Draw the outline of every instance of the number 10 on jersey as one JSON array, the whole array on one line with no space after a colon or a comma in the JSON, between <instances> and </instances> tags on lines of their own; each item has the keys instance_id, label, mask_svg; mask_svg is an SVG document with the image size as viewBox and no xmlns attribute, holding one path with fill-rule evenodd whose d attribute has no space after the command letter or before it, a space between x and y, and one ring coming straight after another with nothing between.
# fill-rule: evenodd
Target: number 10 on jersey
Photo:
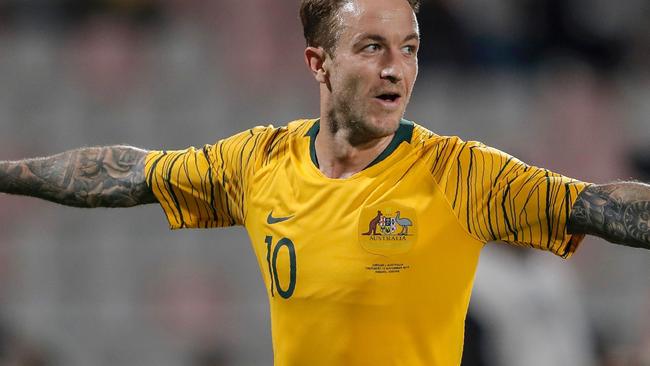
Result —
<instances>
[{"instance_id":1,"label":"number 10 on jersey","mask_svg":"<svg viewBox=\"0 0 650 366\"><path fill-rule=\"evenodd\" d=\"M286 237L281 239L273 246L273 236L266 236L265 240L267 249L267 255L266 257L269 271L272 297L274 297L274 287L276 288L279 295L284 299L288 299L292 296L296 286L296 260L295 247L292 241ZM277 260L279 252L285 246L289 255L289 269L290 275L289 284L286 290L283 288L278 277L277 268Z\"/></svg>"}]
</instances>

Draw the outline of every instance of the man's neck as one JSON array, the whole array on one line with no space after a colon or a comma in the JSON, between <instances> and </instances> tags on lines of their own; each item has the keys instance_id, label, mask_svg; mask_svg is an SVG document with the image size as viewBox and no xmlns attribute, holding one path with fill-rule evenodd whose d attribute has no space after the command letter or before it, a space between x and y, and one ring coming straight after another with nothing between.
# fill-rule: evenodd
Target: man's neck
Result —
<instances>
[{"instance_id":1,"label":"man's neck","mask_svg":"<svg viewBox=\"0 0 650 366\"><path fill-rule=\"evenodd\" d=\"M315 147L319 168L324 175L330 178L339 179L347 178L361 171L368 166L387 148L395 134L371 140L367 142L359 144L351 144L351 133L353 132L346 129L339 129L334 131L328 126L326 121L321 121L321 127L315 141Z\"/></svg>"}]
</instances>

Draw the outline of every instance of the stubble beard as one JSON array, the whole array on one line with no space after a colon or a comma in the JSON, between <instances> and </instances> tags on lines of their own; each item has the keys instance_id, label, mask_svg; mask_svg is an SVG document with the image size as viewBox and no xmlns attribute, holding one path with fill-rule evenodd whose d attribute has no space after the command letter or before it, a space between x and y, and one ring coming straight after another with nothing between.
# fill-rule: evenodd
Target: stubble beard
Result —
<instances>
[{"instance_id":1,"label":"stubble beard","mask_svg":"<svg viewBox=\"0 0 650 366\"><path fill-rule=\"evenodd\" d=\"M327 113L330 123L330 132L334 134L341 130L347 130L349 134L348 139L351 145L356 146L370 142L374 140L394 134L399 126L399 117L394 123L390 123L388 126L373 124L368 118L369 113L365 110L363 102L353 93L347 93L336 99L334 105Z\"/></svg>"}]
</instances>

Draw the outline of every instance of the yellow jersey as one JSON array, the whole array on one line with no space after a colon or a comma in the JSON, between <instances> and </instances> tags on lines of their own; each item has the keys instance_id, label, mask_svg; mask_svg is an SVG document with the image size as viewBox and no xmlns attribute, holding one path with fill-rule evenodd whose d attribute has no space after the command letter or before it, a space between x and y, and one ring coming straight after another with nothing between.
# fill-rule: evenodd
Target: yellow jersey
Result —
<instances>
[{"instance_id":1,"label":"yellow jersey","mask_svg":"<svg viewBox=\"0 0 650 366\"><path fill-rule=\"evenodd\" d=\"M275 366L359 365L459 365L461 361L465 319L480 251L485 242L497 240L547 250L566 259L575 251L582 237L567 234L566 225L572 205L586 184L526 164L502 152L477 142L465 142L456 137L442 137L403 119L389 147L364 170L346 179L330 179L320 172L313 142L320 128L319 120L299 120L282 127L257 127L200 149L150 152L146 161L146 180L162 206L172 228L209 228L243 224L247 230L266 286L270 306Z\"/></svg>"}]
</instances>

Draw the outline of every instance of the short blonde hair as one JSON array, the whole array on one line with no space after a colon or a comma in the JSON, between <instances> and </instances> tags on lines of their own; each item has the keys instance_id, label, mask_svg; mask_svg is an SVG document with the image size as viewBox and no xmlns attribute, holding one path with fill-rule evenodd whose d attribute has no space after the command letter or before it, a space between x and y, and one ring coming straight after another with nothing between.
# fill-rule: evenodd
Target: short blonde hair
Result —
<instances>
[{"instance_id":1,"label":"short blonde hair","mask_svg":"<svg viewBox=\"0 0 650 366\"><path fill-rule=\"evenodd\" d=\"M353 0L301 0L300 15L303 27L303 31L307 46L316 47L323 47L326 51L331 52L335 49L337 38L337 31L339 26L336 21L339 12L343 5ZM420 6L420 0L405 0L409 3L416 15Z\"/></svg>"}]
</instances>

